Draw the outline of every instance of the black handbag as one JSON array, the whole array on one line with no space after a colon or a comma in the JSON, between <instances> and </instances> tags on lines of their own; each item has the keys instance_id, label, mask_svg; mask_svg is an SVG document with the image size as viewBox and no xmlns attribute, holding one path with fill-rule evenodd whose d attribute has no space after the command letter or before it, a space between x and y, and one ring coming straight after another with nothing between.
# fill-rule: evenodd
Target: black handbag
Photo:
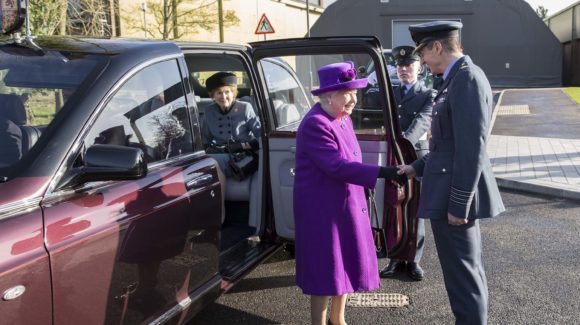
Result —
<instances>
[{"instance_id":1,"label":"black handbag","mask_svg":"<svg viewBox=\"0 0 580 325\"><path fill-rule=\"evenodd\" d=\"M385 230L382 228L378 218L378 213L376 203L374 196L374 191L370 190L368 191L369 205L369 210L371 225L371 229L376 252L378 258L386 258L388 255L387 240ZM372 224L374 220L374 225Z\"/></svg>"},{"instance_id":2,"label":"black handbag","mask_svg":"<svg viewBox=\"0 0 580 325\"><path fill-rule=\"evenodd\" d=\"M234 178L241 181L248 177L258 169L259 160L257 154L249 150L239 152L235 153L230 153L230 157L229 164L232 170Z\"/></svg>"}]
</instances>

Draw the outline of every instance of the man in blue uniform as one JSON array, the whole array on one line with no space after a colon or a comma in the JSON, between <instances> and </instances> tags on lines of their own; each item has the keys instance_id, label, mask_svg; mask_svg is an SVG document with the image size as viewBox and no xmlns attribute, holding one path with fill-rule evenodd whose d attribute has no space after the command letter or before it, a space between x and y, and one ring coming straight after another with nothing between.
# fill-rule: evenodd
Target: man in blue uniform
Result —
<instances>
[{"instance_id":1,"label":"man in blue uniform","mask_svg":"<svg viewBox=\"0 0 580 325\"><path fill-rule=\"evenodd\" d=\"M416 51L434 74L443 74L443 82L439 89L434 103L428 154L410 165L399 166L401 174L405 172L408 177L423 176L418 216L422 218L429 218L443 274L446 289L457 324L487 324L488 294L487 282L483 265L479 219L494 217L505 210L486 151L486 143L492 112L493 99L490 85L483 71L464 55L459 40L459 31L463 25L459 22L443 21L435 21L408 27L417 46Z\"/></svg>"},{"instance_id":2,"label":"man in blue uniform","mask_svg":"<svg viewBox=\"0 0 580 325\"><path fill-rule=\"evenodd\" d=\"M415 147L418 159L422 157L428 152L428 144L427 135L431 122L431 118L433 102L436 92L427 88L418 81L418 76L421 71L422 67L419 56L413 52L415 48L411 46L400 46L392 49L392 54L395 60L397 76L401 83L400 86L394 89L395 102L397 103L397 107L401 130L403 131L403 136L412 143ZM395 259L390 260L389 265L380 272L380 277L385 278L394 276L398 271L406 269L409 277L416 281L421 281L424 277L424 273L419 263L423 253L425 232L423 219L419 219L417 225L417 247L415 257L413 261L406 261Z\"/></svg>"}]
</instances>

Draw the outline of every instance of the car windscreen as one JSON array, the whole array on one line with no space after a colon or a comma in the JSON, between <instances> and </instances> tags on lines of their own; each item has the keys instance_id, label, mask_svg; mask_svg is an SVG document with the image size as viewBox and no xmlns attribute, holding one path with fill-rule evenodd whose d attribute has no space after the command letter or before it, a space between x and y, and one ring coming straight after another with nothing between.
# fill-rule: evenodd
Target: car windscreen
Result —
<instances>
[{"instance_id":1,"label":"car windscreen","mask_svg":"<svg viewBox=\"0 0 580 325\"><path fill-rule=\"evenodd\" d=\"M0 175L9 177L7 169L18 164L36 144L43 132L89 74L99 66L103 60L100 56L65 51L37 50L23 48L10 45L1 45L0 51Z\"/></svg>"}]
</instances>

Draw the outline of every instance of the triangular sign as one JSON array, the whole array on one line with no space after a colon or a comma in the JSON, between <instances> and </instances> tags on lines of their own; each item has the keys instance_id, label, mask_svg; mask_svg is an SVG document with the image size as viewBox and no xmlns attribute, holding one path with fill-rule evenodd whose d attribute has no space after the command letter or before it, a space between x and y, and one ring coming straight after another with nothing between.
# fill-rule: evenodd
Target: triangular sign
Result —
<instances>
[{"instance_id":1,"label":"triangular sign","mask_svg":"<svg viewBox=\"0 0 580 325\"><path fill-rule=\"evenodd\" d=\"M264 13L261 17L259 21L256 29L255 34L266 34L275 33L274 29L268 19Z\"/></svg>"}]
</instances>

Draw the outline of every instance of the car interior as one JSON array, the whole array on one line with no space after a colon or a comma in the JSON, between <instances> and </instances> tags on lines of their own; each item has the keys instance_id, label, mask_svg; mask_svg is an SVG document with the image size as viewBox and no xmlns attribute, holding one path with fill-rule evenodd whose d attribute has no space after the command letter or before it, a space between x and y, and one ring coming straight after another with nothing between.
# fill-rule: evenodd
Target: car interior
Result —
<instances>
[{"instance_id":1,"label":"car interior","mask_svg":"<svg viewBox=\"0 0 580 325\"><path fill-rule=\"evenodd\" d=\"M2 123L7 126L0 129L0 155L0 164L5 166L16 162L32 148L40 136L40 130L34 126L28 125L28 119L25 106L20 96L16 94L0 94L0 101L1 105L0 114L0 119L3 119ZM19 145L16 141L11 141L14 132L21 134L21 140Z\"/></svg>"},{"instance_id":2,"label":"car interior","mask_svg":"<svg viewBox=\"0 0 580 325\"><path fill-rule=\"evenodd\" d=\"M56 114L64 105L75 89L92 69L97 66L97 61L82 59L68 58L59 52L51 51L45 51L43 59L45 64L41 64L35 58L38 54L34 49L4 45L0 49L0 116L3 126L0 130L0 168L13 165L23 158L37 142L44 130L50 123ZM19 141L14 140L19 137Z\"/></svg>"},{"instance_id":3,"label":"car interior","mask_svg":"<svg viewBox=\"0 0 580 325\"><path fill-rule=\"evenodd\" d=\"M262 202L262 185L263 163L262 146L258 151L259 163L258 170L248 177L240 181L232 177L226 177L225 196L225 216L222 224L221 237L221 246L222 256L220 260L220 269L223 277L235 273L234 269L244 263L233 263L232 260L236 260L247 252L250 247L256 244L264 226L261 206ZM186 53L185 58L190 74L190 83L194 91L198 117L202 126L204 122L204 113L213 102L205 87L205 80L215 73L221 71L233 72L238 77L238 93L237 100L251 103L257 116L261 115L256 104L247 70L242 62L241 58L235 55L221 54L204 54Z\"/></svg>"}]
</instances>

